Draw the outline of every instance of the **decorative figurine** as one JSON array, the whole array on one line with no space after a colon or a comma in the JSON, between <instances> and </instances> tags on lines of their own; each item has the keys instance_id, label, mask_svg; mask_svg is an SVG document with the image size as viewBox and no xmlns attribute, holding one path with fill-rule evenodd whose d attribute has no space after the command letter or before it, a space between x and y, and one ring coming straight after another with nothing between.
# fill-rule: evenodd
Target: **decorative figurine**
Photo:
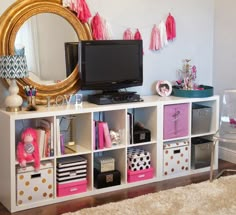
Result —
<instances>
[{"instance_id":1,"label":"decorative figurine","mask_svg":"<svg viewBox=\"0 0 236 215\"><path fill-rule=\"evenodd\" d=\"M37 142L37 134L35 129L31 128L27 128L22 132L21 137L21 141L18 143L17 148L17 158L19 163L21 167L26 167L26 163L30 161L34 161L35 172L36 171L38 171L40 167L40 161L39 150Z\"/></svg>"}]
</instances>

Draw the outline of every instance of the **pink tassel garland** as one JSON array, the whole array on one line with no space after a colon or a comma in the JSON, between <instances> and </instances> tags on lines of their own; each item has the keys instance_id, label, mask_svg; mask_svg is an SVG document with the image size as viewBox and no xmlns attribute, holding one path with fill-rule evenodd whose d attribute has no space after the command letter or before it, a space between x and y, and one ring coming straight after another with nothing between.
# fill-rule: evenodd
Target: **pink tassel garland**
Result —
<instances>
[{"instance_id":1,"label":"pink tassel garland","mask_svg":"<svg viewBox=\"0 0 236 215\"><path fill-rule=\"evenodd\" d=\"M105 40L109 40L112 39L112 32L110 24L104 19L102 19L103 27L103 29L104 33L103 31L104 37Z\"/></svg>"},{"instance_id":2,"label":"pink tassel garland","mask_svg":"<svg viewBox=\"0 0 236 215\"><path fill-rule=\"evenodd\" d=\"M174 40L172 39L176 38L176 25L174 17L169 13L169 14L166 20L166 24L165 22L166 26L167 38L169 40Z\"/></svg>"},{"instance_id":3,"label":"pink tassel garland","mask_svg":"<svg viewBox=\"0 0 236 215\"><path fill-rule=\"evenodd\" d=\"M141 34L138 29L137 29L135 33L134 38L136 40L142 40L142 38Z\"/></svg>"},{"instance_id":4,"label":"pink tassel garland","mask_svg":"<svg viewBox=\"0 0 236 215\"><path fill-rule=\"evenodd\" d=\"M133 35L129 27L128 29L126 29L123 35L123 39L126 40L133 40Z\"/></svg>"},{"instance_id":5,"label":"pink tassel garland","mask_svg":"<svg viewBox=\"0 0 236 215\"><path fill-rule=\"evenodd\" d=\"M86 0L77 0L77 16L78 18L82 23L86 23L91 16L91 13L86 2L84 1Z\"/></svg>"},{"instance_id":6,"label":"pink tassel garland","mask_svg":"<svg viewBox=\"0 0 236 215\"><path fill-rule=\"evenodd\" d=\"M142 37L140 31L137 29L135 33L134 38L136 40L142 40ZM143 53L144 55L144 52Z\"/></svg>"},{"instance_id":7,"label":"pink tassel garland","mask_svg":"<svg viewBox=\"0 0 236 215\"><path fill-rule=\"evenodd\" d=\"M175 18L169 13L165 23L162 20L158 27L155 25L153 26L151 34L151 38L149 48L151 50L159 50L165 46L168 45L168 41L176 38L176 25ZM94 40L106 40L111 39L111 31L110 27L106 21L106 20L101 17L97 12L96 15L92 18L91 22L92 34ZM76 12L79 20L83 23L89 22L88 21L91 16L91 13L85 0L62 0L63 7L68 7L72 10ZM123 40L142 40L142 36L138 28L133 36L132 32L128 27L123 34Z\"/></svg>"},{"instance_id":8,"label":"pink tassel garland","mask_svg":"<svg viewBox=\"0 0 236 215\"><path fill-rule=\"evenodd\" d=\"M149 49L154 51L157 50L161 49L161 43L160 36L160 32L157 26L155 25L154 24L151 34L151 39Z\"/></svg>"},{"instance_id":9,"label":"pink tassel garland","mask_svg":"<svg viewBox=\"0 0 236 215\"><path fill-rule=\"evenodd\" d=\"M106 30L105 29L103 20L97 12L96 15L92 18L91 22L92 34L94 40L104 40L106 39L105 32Z\"/></svg>"}]
</instances>

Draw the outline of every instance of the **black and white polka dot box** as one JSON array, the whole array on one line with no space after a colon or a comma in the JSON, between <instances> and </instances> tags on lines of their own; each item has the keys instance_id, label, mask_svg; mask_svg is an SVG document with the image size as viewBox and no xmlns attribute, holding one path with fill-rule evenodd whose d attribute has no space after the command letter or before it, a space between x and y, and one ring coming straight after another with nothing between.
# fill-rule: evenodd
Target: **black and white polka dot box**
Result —
<instances>
[{"instance_id":1,"label":"black and white polka dot box","mask_svg":"<svg viewBox=\"0 0 236 215\"><path fill-rule=\"evenodd\" d=\"M134 171L142 170L147 169L149 169L151 166L151 157L150 152L147 151L143 149L139 148L129 148L127 151L127 158L128 166L129 170Z\"/></svg>"}]
</instances>

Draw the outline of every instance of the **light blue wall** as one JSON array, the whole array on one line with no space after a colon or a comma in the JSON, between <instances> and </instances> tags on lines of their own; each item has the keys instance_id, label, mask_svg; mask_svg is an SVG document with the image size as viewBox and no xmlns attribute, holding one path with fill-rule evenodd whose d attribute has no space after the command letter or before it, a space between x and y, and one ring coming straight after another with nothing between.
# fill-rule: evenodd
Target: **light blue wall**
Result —
<instances>
[{"instance_id":1,"label":"light blue wall","mask_svg":"<svg viewBox=\"0 0 236 215\"><path fill-rule=\"evenodd\" d=\"M235 25L236 15L235 11L236 5L236 0L227 0L225 1L215 0L215 14L214 21L215 19L214 34L214 45L213 78L213 85L216 86L215 89L216 93L222 95L224 89L232 88L236 89L236 44L235 40L236 36L236 30ZM236 151L236 145L234 144L225 143L220 145L229 149L231 149L225 154L223 154L225 159L231 155L229 154L235 155Z\"/></svg>"},{"instance_id":2,"label":"light blue wall","mask_svg":"<svg viewBox=\"0 0 236 215\"><path fill-rule=\"evenodd\" d=\"M222 94L224 88L236 88L236 45L235 41L236 35L236 30L235 25L236 15L235 11L236 5L236 0L227 0L225 1L215 0L215 15L214 20L215 18L214 35L214 52L213 73L214 75L213 82L216 87L217 93Z\"/></svg>"},{"instance_id":3,"label":"light blue wall","mask_svg":"<svg viewBox=\"0 0 236 215\"><path fill-rule=\"evenodd\" d=\"M171 81L176 79L176 70L181 68L183 59L188 58L192 59L192 63L196 65L198 69L198 79L199 83L210 84L212 83L212 69L213 47L213 27L214 1L194 0L179 0L175 1L169 0L149 0L145 1L141 0L118 1L92 0L87 0L88 3L93 13L97 12L110 23L115 38L122 38L123 33L126 28L130 27L133 32L138 27L142 35L144 44L144 83L143 87L136 88L141 95L154 94L155 92L155 87L156 80L167 80ZM161 51L157 52L149 51L149 47L151 30L154 24L159 24L160 20L165 20L170 11L175 18L177 25L177 38Z\"/></svg>"},{"instance_id":4,"label":"light blue wall","mask_svg":"<svg viewBox=\"0 0 236 215\"><path fill-rule=\"evenodd\" d=\"M144 83L142 87L134 88L142 95L156 94L155 89L156 80L167 80L171 81L176 80L176 70L181 68L183 59L188 58L192 59L192 63L196 65L198 70L198 82L202 84L212 84L213 46L214 8L214 0L178 0L174 1L170 0L127 0L114 1L96 0L86 0L89 6L93 15L97 12L109 22L112 28L114 39L121 39L125 29L129 27L134 32L136 28L139 28L143 38L144 44ZM159 24L160 20L165 20L170 11L175 18L177 27L177 38L161 51L155 52L151 51L148 49L150 41L151 30L154 24ZM0 1L0 14L10 5L13 0Z\"/></svg>"}]
</instances>

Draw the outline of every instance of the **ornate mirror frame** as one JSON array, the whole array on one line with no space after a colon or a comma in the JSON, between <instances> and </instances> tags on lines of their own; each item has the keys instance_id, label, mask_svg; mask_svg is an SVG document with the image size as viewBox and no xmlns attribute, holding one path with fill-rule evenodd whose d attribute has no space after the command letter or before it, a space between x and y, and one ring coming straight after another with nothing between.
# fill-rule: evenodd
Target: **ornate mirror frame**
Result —
<instances>
[{"instance_id":1,"label":"ornate mirror frame","mask_svg":"<svg viewBox=\"0 0 236 215\"><path fill-rule=\"evenodd\" d=\"M61 0L18 0L10 6L2 15L0 18L0 55L10 55L14 54L14 45L17 33L20 28L26 20L33 16L37 14L44 13L53 13L62 17L69 22L74 29L77 35L79 40L91 40L92 38L90 29L88 24L82 24L78 19L75 14L68 9L62 6ZM22 79L18 79L17 83L20 89L19 95L25 98L25 94L23 90L23 86L28 85L35 86L37 89L36 104L47 104L47 98L50 96L51 102L55 102L56 97L59 95L72 94L77 92L80 87L79 82L79 78L78 67L76 67L69 77L62 81L58 83L50 85L43 85L35 82L28 78ZM8 82L3 79L5 83L9 84Z\"/></svg>"}]
</instances>

